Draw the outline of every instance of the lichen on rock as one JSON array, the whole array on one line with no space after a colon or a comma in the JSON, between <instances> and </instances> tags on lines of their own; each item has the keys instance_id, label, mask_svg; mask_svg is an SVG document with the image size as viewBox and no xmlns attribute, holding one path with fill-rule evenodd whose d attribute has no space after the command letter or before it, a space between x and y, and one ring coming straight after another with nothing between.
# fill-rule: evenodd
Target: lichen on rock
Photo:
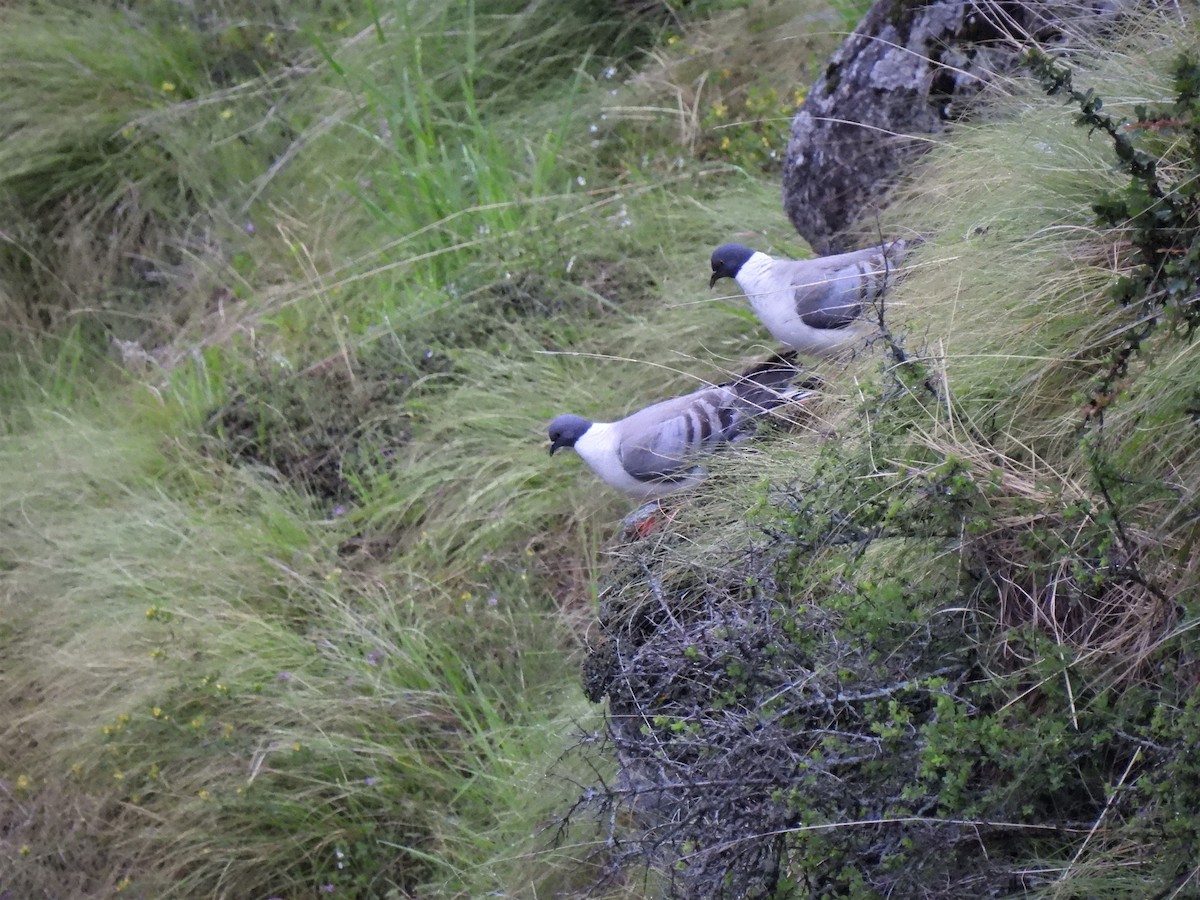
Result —
<instances>
[{"instance_id":1,"label":"lichen on rock","mask_svg":"<svg viewBox=\"0 0 1200 900\"><path fill-rule=\"evenodd\" d=\"M1133 4L1124 0L1097 0L1089 3L938 0L879 0L833 57L793 119L783 173L783 206L794 227L821 254L850 250L856 242L853 226L870 220L897 178L930 144L928 136L942 133L950 122L960 119L987 85L1013 68L1028 43L1059 44L1069 35L1100 28Z\"/></svg>"}]
</instances>

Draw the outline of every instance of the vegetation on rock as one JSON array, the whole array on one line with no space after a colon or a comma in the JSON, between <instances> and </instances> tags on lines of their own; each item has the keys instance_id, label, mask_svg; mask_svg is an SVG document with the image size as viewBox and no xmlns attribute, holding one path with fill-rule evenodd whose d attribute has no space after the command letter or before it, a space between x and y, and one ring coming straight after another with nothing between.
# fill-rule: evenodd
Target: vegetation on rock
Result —
<instances>
[{"instance_id":1,"label":"vegetation on rock","mask_svg":"<svg viewBox=\"0 0 1200 900\"><path fill-rule=\"evenodd\" d=\"M1133 115L1099 119L1097 91L1071 91L1083 126L1107 132L1110 149L1018 79L995 104L992 123L973 127L939 150L890 216L897 222L920 222L934 234L908 278L874 312L882 334L876 353L849 368L859 389L826 412L834 437L813 460L798 453L731 466L730 479L754 467L769 484L748 522L717 491L670 536L626 548L602 595L603 639L593 648L584 683L610 700L603 747L621 760L624 775L589 800L606 809L629 809L636 824L612 835L626 857L662 870L666 892L680 896L1166 896L1194 891L1194 823L1166 785L1192 783L1189 736L1195 702L1194 420L1181 406L1196 386L1189 316L1200 282L1190 251L1197 239L1192 64L1173 40L1147 38L1155 82L1110 51L1089 60L1088 78L1122 95L1169 98L1124 104ZM1041 59L1037 70L1052 95L1072 88L1067 68Z\"/></svg>"}]
</instances>

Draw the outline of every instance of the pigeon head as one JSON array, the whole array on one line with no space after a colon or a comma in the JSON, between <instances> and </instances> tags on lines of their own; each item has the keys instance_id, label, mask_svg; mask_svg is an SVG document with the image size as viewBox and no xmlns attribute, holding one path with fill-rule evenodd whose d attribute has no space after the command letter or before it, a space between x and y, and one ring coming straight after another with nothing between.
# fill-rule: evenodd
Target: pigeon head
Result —
<instances>
[{"instance_id":1,"label":"pigeon head","mask_svg":"<svg viewBox=\"0 0 1200 900\"><path fill-rule=\"evenodd\" d=\"M714 287L718 280L725 277L734 279L746 261L753 255L754 251L741 244L733 243L726 243L715 249L711 257L712 275L710 282L710 288Z\"/></svg>"},{"instance_id":2,"label":"pigeon head","mask_svg":"<svg viewBox=\"0 0 1200 900\"><path fill-rule=\"evenodd\" d=\"M551 457L559 448L573 448L578 440L582 437L591 426L591 422L579 416L570 414L565 414L557 417L549 424L548 434L551 441L550 452Z\"/></svg>"}]
</instances>

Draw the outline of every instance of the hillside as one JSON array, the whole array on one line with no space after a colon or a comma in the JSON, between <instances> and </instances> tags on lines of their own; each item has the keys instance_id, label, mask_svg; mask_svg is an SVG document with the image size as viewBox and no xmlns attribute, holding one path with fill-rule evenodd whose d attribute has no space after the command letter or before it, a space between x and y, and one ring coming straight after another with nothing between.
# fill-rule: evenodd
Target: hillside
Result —
<instances>
[{"instance_id":1,"label":"hillside","mask_svg":"<svg viewBox=\"0 0 1200 900\"><path fill-rule=\"evenodd\" d=\"M710 480L672 506L670 525L640 542L619 539L630 501L602 488L577 460L546 456L544 425L564 410L612 417L744 367L775 349L740 298L707 291L709 250L732 237L787 256L807 254L780 210L777 176L791 110L862 7L810 0L669 6L487 1L422 8L393 4L128 3L127 7L9 3L0 15L0 373L0 890L16 897L603 896L1188 896L1196 893L1196 449L1196 176L1200 151L1192 9L1157 12L1071 56L1072 101L1061 70L1028 68L998 83L972 121L938 143L873 230L927 239L875 316L887 334L848 363L822 363L823 394L794 425L714 460Z\"/></svg>"}]
</instances>

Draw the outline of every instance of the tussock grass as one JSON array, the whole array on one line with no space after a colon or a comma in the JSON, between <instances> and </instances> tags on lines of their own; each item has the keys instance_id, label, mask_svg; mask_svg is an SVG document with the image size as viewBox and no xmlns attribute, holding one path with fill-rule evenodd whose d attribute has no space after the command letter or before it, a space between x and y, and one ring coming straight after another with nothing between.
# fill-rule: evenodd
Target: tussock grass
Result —
<instances>
[{"instance_id":1,"label":"tussock grass","mask_svg":"<svg viewBox=\"0 0 1200 900\"><path fill-rule=\"evenodd\" d=\"M88 809L83 828L111 831L107 877L84 855L67 862L111 883L130 876L145 892L190 894L213 885L246 894L305 888L315 878L362 890L415 885L478 858L475 830L512 807L497 803L497 792L522 791L522 774L549 763L541 748L556 732L542 705L562 705L565 626L529 599L519 576L493 581L490 594L464 600L397 566L367 579L341 570L324 526L249 477L209 473L202 492L190 495L158 486L164 469L195 464L186 458L165 458L153 430L138 434L74 418L49 423L7 444L4 488L6 653L2 677L8 715L1 740L9 763L5 818L14 823L3 848L7 884L26 891L67 891L69 883L32 862L50 858L57 814ZM39 459L38 491L13 459ZM138 816L158 823L150 830L135 827Z\"/></svg>"},{"instance_id":2,"label":"tussock grass","mask_svg":"<svg viewBox=\"0 0 1200 900\"><path fill-rule=\"evenodd\" d=\"M68 328L82 318L125 338L160 341L208 302L213 269L222 270L229 259L213 245L242 226L230 196L277 152L289 126L269 115L291 78L276 71L239 73L239 82L218 87L205 63L213 62L201 32L173 27L157 16L85 5L49 8L18 6L5 8L0 49L5 83L0 203L5 212L2 264L14 292L5 308L6 320L29 335L47 328Z\"/></svg>"},{"instance_id":3,"label":"tussock grass","mask_svg":"<svg viewBox=\"0 0 1200 900\"><path fill-rule=\"evenodd\" d=\"M0 733L0 884L23 895L270 896L333 889L354 895L570 892L610 877L603 848L586 829L555 845L555 819L596 763L562 756L573 730L587 730L594 714L576 686L580 642L592 625L596 578L625 501L597 489L591 474L544 454L542 427L563 405L603 418L737 370L765 349L737 307L705 293L707 250L749 221L785 233L768 181L724 163L638 166L641 148L602 132L611 64L657 32L654 17L619 18L574 4L379 5L366 15L325 4L262 12L232 1L209 6L136 4L126 9L5 7L0 50L12 77L4 99L4 302L18 331L4 345L0 585L0 691L9 714ZM338 500L302 495L262 444L334 446L331 407L380 387L388 399L337 448ZM244 422L245 452L222 449L235 405L274 413Z\"/></svg>"},{"instance_id":4,"label":"tussock grass","mask_svg":"<svg viewBox=\"0 0 1200 900\"><path fill-rule=\"evenodd\" d=\"M1183 537L1170 510L1185 499L1166 484L1189 484L1190 473L1177 468L1190 445L1178 404L1191 387L1192 348L1161 334L1137 364L1105 424L1083 439L1096 376L1104 370L1121 336L1136 325L1141 313L1114 303L1109 288L1126 271L1121 233L1097 228L1090 206L1100 194L1124 183L1111 164L1111 147L1073 124L1073 111L1020 87L1004 102L1008 114L1002 121L974 128L934 155L925 175L914 184L903 211L935 226L940 236L903 290L922 297L905 319L956 401L957 422L948 416L926 430L940 457L954 456L977 461L979 478L1001 458L1003 493L1032 511L1096 502L1105 479L1134 479L1146 486L1127 511L1125 552L1142 563L1164 595L1133 585L1102 598L1070 627L1043 606L1058 576L1047 575L1043 587L1031 586L1020 573L1030 563L1014 545L1004 552L1015 581L1001 585L1001 618L1008 622L1043 620L1060 641L1138 666L1174 618L1163 598L1188 595L1191 581L1172 561ZM1102 85L1107 108L1131 114L1135 105L1161 101L1171 90L1162 73L1176 44L1153 35L1141 38L1145 54L1105 53L1078 75ZM996 548L1006 540L1022 541L1022 514L1014 510L1008 538L995 533ZM1174 422L1152 439L1144 421ZM1107 476L1098 474L1098 457L1114 454ZM989 446L980 447L972 432L989 434ZM1012 618L1010 603L1023 610ZM1159 61L1147 72L1146 58ZM1059 564L1071 568L1069 553ZM985 151L993 162L981 166Z\"/></svg>"},{"instance_id":5,"label":"tussock grass","mask_svg":"<svg viewBox=\"0 0 1200 900\"><path fill-rule=\"evenodd\" d=\"M597 130L610 132L641 150L641 167L673 165L680 148L702 159L725 159L752 169L780 170L792 113L834 49L854 27L869 4L796 2L784 4L750 3L740 8L716 11L710 20L683 26L664 43L648 52L648 60L619 87L613 88ZM646 154L646 146L661 145L657 154ZM795 244L794 229L785 230ZM797 80L797 67L804 73Z\"/></svg>"}]
</instances>

